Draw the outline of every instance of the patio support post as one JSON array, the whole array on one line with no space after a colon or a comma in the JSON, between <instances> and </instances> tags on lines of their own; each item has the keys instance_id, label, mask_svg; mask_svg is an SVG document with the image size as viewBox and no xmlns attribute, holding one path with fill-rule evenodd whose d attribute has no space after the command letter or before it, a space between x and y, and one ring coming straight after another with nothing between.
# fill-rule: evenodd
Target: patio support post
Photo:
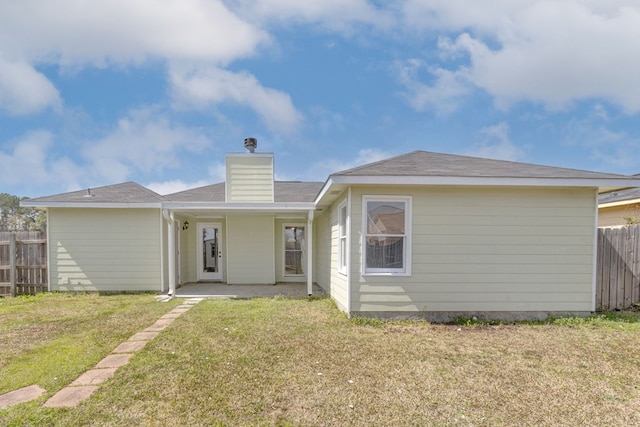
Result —
<instances>
[{"instance_id":1,"label":"patio support post","mask_svg":"<svg viewBox=\"0 0 640 427\"><path fill-rule=\"evenodd\" d=\"M313 227L314 211L310 209L308 213L307 236L307 264L306 268L307 280L307 292L310 297L312 295L313 283Z\"/></svg>"},{"instance_id":2,"label":"patio support post","mask_svg":"<svg viewBox=\"0 0 640 427\"><path fill-rule=\"evenodd\" d=\"M175 288L176 286L175 281L176 259L175 260L176 244L175 227L174 225L175 221L174 217L174 213L164 209L163 214L168 223L168 263L169 285L169 289L168 294L175 297Z\"/></svg>"}]
</instances>

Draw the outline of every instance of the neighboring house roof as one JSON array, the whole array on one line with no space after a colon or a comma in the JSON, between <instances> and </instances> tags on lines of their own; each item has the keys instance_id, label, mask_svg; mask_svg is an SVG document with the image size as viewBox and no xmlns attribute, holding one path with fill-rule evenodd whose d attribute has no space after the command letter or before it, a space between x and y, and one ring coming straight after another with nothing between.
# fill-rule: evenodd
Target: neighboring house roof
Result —
<instances>
[{"instance_id":1,"label":"neighboring house roof","mask_svg":"<svg viewBox=\"0 0 640 427\"><path fill-rule=\"evenodd\" d=\"M627 189L621 190L604 193L599 196L598 201L599 207L609 207L628 204L639 203L640 201L640 188L629 188Z\"/></svg>"},{"instance_id":2,"label":"neighboring house roof","mask_svg":"<svg viewBox=\"0 0 640 427\"><path fill-rule=\"evenodd\" d=\"M42 197L25 200L28 203L34 202L59 203L77 203L90 204L113 203L121 204L134 203L155 203L169 201L166 198L141 185L134 182L128 182L119 184L93 188L77 191Z\"/></svg>"},{"instance_id":3,"label":"neighboring house roof","mask_svg":"<svg viewBox=\"0 0 640 427\"><path fill-rule=\"evenodd\" d=\"M297 202L313 202L315 197L322 187L323 183L319 182L282 181L274 181L274 200L276 203ZM171 201L178 202L225 202L225 183L223 182L166 195L165 197Z\"/></svg>"}]
</instances>

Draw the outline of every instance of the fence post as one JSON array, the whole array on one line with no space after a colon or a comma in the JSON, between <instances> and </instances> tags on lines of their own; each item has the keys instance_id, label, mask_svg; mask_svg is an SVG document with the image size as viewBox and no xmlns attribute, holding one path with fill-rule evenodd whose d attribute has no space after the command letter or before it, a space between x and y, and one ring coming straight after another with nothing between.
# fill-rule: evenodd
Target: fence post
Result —
<instances>
[{"instance_id":1,"label":"fence post","mask_svg":"<svg viewBox=\"0 0 640 427\"><path fill-rule=\"evenodd\" d=\"M9 253L10 263L10 292L11 296L16 296L16 282L17 270L16 263L17 259L16 252L16 234L11 232L10 237Z\"/></svg>"}]
</instances>

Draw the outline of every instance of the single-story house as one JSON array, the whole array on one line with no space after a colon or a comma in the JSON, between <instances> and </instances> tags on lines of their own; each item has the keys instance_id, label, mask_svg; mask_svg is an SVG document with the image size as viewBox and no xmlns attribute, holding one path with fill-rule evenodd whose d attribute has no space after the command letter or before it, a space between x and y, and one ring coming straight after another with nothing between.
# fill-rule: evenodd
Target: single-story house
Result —
<instances>
[{"instance_id":1,"label":"single-story house","mask_svg":"<svg viewBox=\"0 0 640 427\"><path fill-rule=\"evenodd\" d=\"M629 188L600 194L598 202L599 203L598 224L599 227L618 227L640 222L640 188ZM639 174L634 176L640 178Z\"/></svg>"},{"instance_id":2,"label":"single-story house","mask_svg":"<svg viewBox=\"0 0 640 427\"><path fill-rule=\"evenodd\" d=\"M587 314L595 310L595 251L598 193L640 185L640 179L627 176L421 151L417 151L331 174L324 182L274 181L274 154L256 152L226 154L226 181L163 196L132 182L32 199L23 205L48 209L49 281L51 291L155 291L172 294L181 283L220 282L231 285L297 282L311 294L314 282L326 291L341 310L351 315L390 317L419 317L437 320L473 315L484 318L538 318L553 314Z\"/></svg>"}]
</instances>

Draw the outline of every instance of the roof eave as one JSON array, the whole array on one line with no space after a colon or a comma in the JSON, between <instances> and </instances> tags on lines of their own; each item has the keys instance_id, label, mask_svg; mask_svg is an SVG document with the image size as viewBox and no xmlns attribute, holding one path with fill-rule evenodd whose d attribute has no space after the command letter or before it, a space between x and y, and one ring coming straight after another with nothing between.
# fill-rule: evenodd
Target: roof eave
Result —
<instances>
[{"instance_id":1,"label":"roof eave","mask_svg":"<svg viewBox=\"0 0 640 427\"><path fill-rule=\"evenodd\" d=\"M574 187L597 188L599 192L607 192L632 187L640 187L640 179L628 178L552 178L494 177L433 176L402 176L396 175L392 176L386 175L375 176L369 175L356 176L350 175L331 175L327 180L315 199L316 205L320 205L330 192L331 188L337 186L343 187L353 185L426 185L449 186L503 186L516 187L520 186L529 187Z\"/></svg>"},{"instance_id":2,"label":"roof eave","mask_svg":"<svg viewBox=\"0 0 640 427\"><path fill-rule=\"evenodd\" d=\"M27 207L46 208L162 208L162 202L129 202L125 203L121 202L58 202L36 201L25 200L21 202L21 206Z\"/></svg>"},{"instance_id":3,"label":"roof eave","mask_svg":"<svg viewBox=\"0 0 640 427\"><path fill-rule=\"evenodd\" d=\"M161 205L165 209L186 211L191 210L213 210L236 211L276 212L289 211L306 211L315 209L315 202L275 202L271 203L267 202L233 202L235 203L219 202L166 202Z\"/></svg>"},{"instance_id":4,"label":"roof eave","mask_svg":"<svg viewBox=\"0 0 640 427\"><path fill-rule=\"evenodd\" d=\"M561 178L551 177L547 178L531 177L474 177L452 176L355 176L333 175L327 182L320 193L318 199L326 192L331 184L338 184L355 185L359 184L380 185L434 185L477 186L539 186L564 187L619 188L640 187L640 179L626 178Z\"/></svg>"},{"instance_id":5,"label":"roof eave","mask_svg":"<svg viewBox=\"0 0 640 427\"><path fill-rule=\"evenodd\" d=\"M635 199L630 199L611 202L600 203L598 206L600 208L608 208L612 207L628 205L640 203L640 198L633 198Z\"/></svg>"}]
</instances>

